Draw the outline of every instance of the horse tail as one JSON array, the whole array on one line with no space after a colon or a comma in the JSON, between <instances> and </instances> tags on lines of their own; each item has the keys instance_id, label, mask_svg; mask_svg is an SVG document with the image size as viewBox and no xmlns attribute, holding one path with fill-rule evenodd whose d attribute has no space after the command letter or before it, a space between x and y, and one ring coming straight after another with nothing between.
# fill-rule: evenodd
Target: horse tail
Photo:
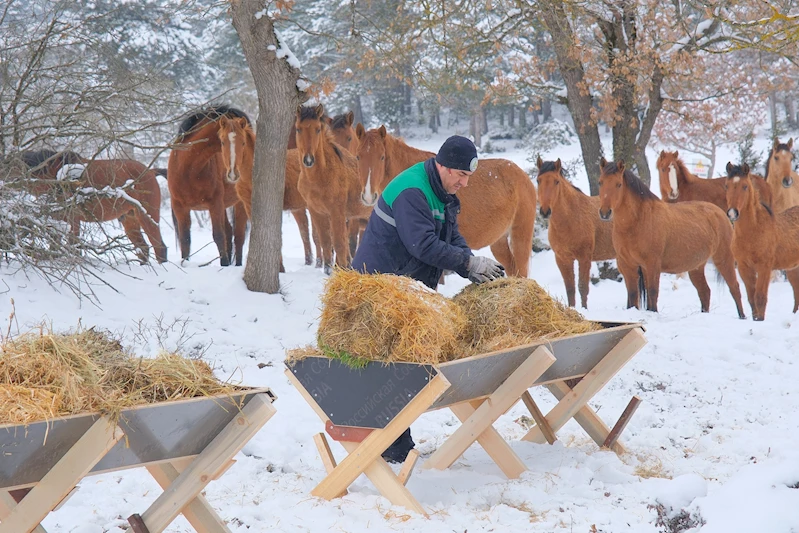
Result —
<instances>
[{"instance_id":1,"label":"horse tail","mask_svg":"<svg viewBox=\"0 0 799 533\"><path fill-rule=\"evenodd\" d=\"M152 168L156 175L160 175L162 176L166 179L168 179L167 174L167 169L165 168Z\"/></svg>"},{"instance_id":2,"label":"horse tail","mask_svg":"<svg viewBox=\"0 0 799 533\"><path fill-rule=\"evenodd\" d=\"M179 236L177 219L174 213L174 210L171 210L175 239L175 246L177 250L180 250Z\"/></svg>"},{"instance_id":3,"label":"horse tail","mask_svg":"<svg viewBox=\"0 0 799 533\"><path fill-rule=\"evenodd\" d=\"M647 298L645 281L642 269L639 265L638 270L638 281L639 299L640 307L642 310L647 308Z\"/></svg>"}]
</instances>

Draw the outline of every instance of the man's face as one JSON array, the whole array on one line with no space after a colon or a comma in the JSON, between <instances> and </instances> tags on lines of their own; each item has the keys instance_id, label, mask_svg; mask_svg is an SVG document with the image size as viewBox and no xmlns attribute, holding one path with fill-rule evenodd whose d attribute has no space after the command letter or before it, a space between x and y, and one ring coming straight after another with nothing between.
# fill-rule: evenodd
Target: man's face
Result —
<instances>
[{"instance_id":1,"label":"man's face","mask_svg":"<svg viewBox=\"0 0 799 533\"><path fill-rule=\"evenodd\" d=\"M439 172L443 186L448 194L455 194L462 187L467 187L469 178L473 172L444 167L439 165Z\"/></svg>"}]
</instances>

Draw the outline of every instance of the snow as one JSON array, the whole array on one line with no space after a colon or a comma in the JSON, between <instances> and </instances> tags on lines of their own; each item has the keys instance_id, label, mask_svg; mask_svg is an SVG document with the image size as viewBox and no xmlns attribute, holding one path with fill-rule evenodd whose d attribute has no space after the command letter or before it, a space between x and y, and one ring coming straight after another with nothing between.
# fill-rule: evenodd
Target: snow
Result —
<instances>
[{"instance_id":1,"label":"snow","mask_svg":"<svg viewBox=\"0 0 799 533\"><path fill-rule=\"evenodd\" d=\"M799 530L799 452L795 440L799 421L799 394L793 386L799 379L799 316L791 313L793 298L787 281L772 283L766 322L738 321L731 296L724 285L711 284L711 313L701 314L697 295L688 280L663 274L658 314L626 309L624 284L606 280L590 287L588 319L644 322L648 343L590 403L600 416L612 425L634 394L644 400L621 438L630 453L621 457L599 449L572 420L558 434L560 440L551 446L520 442L528 412L519 404L499 419L495 427L530 468L519 479L507 480L479 446L474 446L446 472L416 469L407 486L430 514L429 520L389 504L363 476L357 480L346 497L329 502L309 495L325 474L312 439L323 425L282 373L286 349L314 342L324 275L320 270L303 265L303 249L292 217L283 218L285 274L281 275L281 295L247 292L238 267L199 266L216 257L209 226L192 225L193 258L181 266L176 246L170 245L170 263L143 267L134 264L105 270L105 279L115 290L98 284L99 307L3 264L0 270L4 284L0 300L1 332L17 334L45 321L59 331L81 324L118 331L137 352L151 357L162 347L203 354L221 378L270 388L277 394L277 413L238 455L236 464L205 491L209 501L235 533L328 531L385 532L499 531L641 533L661 531L653 505L662 505L672 516L683 511L703 519L702 533L786 533ZM75 496L42 523L49 532L122 533L127 516L144 511L162 491L144 469L136 469L85 478ZM448 410L424 414L413 426L413 436L424 461L459 425ZM530 275L560 299L566 294L551 251L532 257ZM528 154L514 147L515 141L491 141L508 151L489 156L508 158L528 170ZM448 135L465 131L450 131L433 136L407 139L412 146L435 151ZM546 159L572 160L580 155L576 143L542 155ZM537 387L530 392L544 412L556 404L550 393ZM160 222L166 243L175 243L167 201ZM468 283L455 274L439 290L450 297ZM166 530L171 533L193 531L181 516ZM575 177L575 183L587 191L585 174ZM346 454L335 442L332 450L340 461ZM718 161L736 160L731 147ZM490 255L488 248L475 252Z\"/></svg>"}]
</instances>

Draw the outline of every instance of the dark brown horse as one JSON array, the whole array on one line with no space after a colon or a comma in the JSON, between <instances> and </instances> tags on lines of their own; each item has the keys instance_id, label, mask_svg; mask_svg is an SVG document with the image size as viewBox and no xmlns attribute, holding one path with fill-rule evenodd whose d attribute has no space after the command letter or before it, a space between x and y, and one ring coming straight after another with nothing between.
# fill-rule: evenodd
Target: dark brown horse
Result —
<instances>
[{"instance_id":1,"label":"dark brown horse","mask_svg":"<svg viewBox=\"0 0 799 533\"><path fill-rule=\"evenodd\" d=\"M560 159L554 162L544 161L539 157L537 161L538 171L538 194L541 215L549 219L548 238L566 287L568 303L572 307L576 306L575 289L574 260L579 264L578 283L582 307L587 308L591 262L614 259L616 255L612 240L613 222L603 222L599 216L599 197L587 196L564 177Z\"/></svg>"},{"instance_id":2,"label":"dark brown horse","mask_svg":"<svg viewBox=\"0 0 799 533\"><path fill-rule=\"evenodd\" d=\"M642 298L648 311L656 311L661 271L674 274L687 272L698 293L702 312L709 312L710 290L705 277L705 264L712 258L714 265L726 282L735 301L739 317L745 318L731 248L732 228L723 211L709 202L685 202L670 204L662 201L634 174L625 168L624 161L608 162L602 157L600 181L600 217L607 221L613 219L613 242L617 255L617 266L624 279L628 291L627 307L640 307Z\"/></svg>"},{"instance_id":3,"label":"dark brown horse","mask_svg":"<svg viewBox=\"0 0 799 533\"><path fill-rule=\"evenodd\" d=\"M139 260L143 263L149 261L149 247L142 234L142 228L152 244L157 261L161 263L167 261L167 249L163 242L159 227L161 195L155 172L139 162L130 159L88 160L71 151L61 152L44 150L36 152L23 152L20 157L31 169L26 181L26 188L34 195L52 194L60 201L67 201L70 205L63 211L63 219L69 223L71 232L75 237L80 235L80 222L103 222L118 219L132 244L136 247Z\"/></svg>"},{"instance_id":4,"label":"dark brown horse","mask_svg":"<svg viewBox=\"0 0 799 533\"><path fill-rule=\"evenodd\" d=\"M778 213L774 212L767 201L763 202L754 181L763 179L751 174L748 164L734 165L727 163L727 215L734 225L732 250L738 265L738 270L744 283L754 320L764 320L772 271L787 269L787 277L793 289L794 297L794 314L799 308L799 205Z\"/></svg>"},{"instance_id":5,"label":"dark brown horse","mask_svg":"<svg viewBox=\"0 0 799 533\"><path fill-rule=\"evenodd\" d=\"M235 265L242 265L242 253L246 229L247 217L244 206L237 196L235 184L239 176L225 169L232 166L224 163L222 155L222 143L230 143L230 139L220 137L219 121L222 117L250 119L241 111L227 106L219 106L206 109L189 116L180 124L178 136L168 159L168 183L171 199L173 218L181 250L182 259L187 260L190 254L191 240L190 231L191 223L190 210L208 210L211 218L213 239L218 248L221 266L228 266L231 261L232 251L235 243ZM235 231L231 226L225 209L234 205L234 217Z\"/></svg>"},{"instance_id":6,"label":"dark brown horse","mask_svg":"<svg viewBox=\"0 0 799 533\"><path fill-rule=\"evenodd\" d=\"M332 251L336 252L336 264L341 267L349 267L352 252L348 240L348 226L353 231L371 214L371 207L364 205L360 199L361 188L358 176L358 165L355 157L334 141L328 122L324 117L324 107L320 104L315 107L302 107L298 109L295 123L298 151L301 167L297 188L304 199L311 214L313 224L319 231L325 270L330 272L332 264Z\"/></svg>"},{"instance_id":7,"label":"dark brown horse","mask_svg":"<svg viewBox=\"0 0 799 533\"><path fill-rule=\"evenodd\" d=\"M792 138L786 143L781 143L775 138L771 152L766 164L766 181L771 191L772 201L772 209L775 214L780 213L792 207L799 205L799 175L793 169L794 156L792 152L793 140Z\"/></svg>"},{"instance_id":8,"label":"dark brown horse","mask_svg":"<svg viewBox=\"0 0 799 533\"><path fill-rule=\"evenodd\" d=\"M482 159L469 180L468 186L457 192L462 206L458 219L459 229L470 248L477 249L489 246L496 259L504 266L509 275L527 277L532 245L535 218L536 192L530 177L520 168L510 161L502 159ZM357 151L362 192L361 198L364 205L373 206L381 193L394 177L412 165L433 157L435 154L408 146L405 142L387 133L385 126L367 131L359 124L356 130L360 143Z\"/></svg>"}]
</instances>

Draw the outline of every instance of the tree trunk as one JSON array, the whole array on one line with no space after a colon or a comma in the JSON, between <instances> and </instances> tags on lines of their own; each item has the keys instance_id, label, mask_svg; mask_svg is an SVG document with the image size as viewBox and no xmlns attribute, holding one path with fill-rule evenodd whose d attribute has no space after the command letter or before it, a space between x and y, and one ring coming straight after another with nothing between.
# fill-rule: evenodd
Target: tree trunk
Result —
<instances>
[{"instance_id":1,"label":"tree trunk","mask_svg":"<svg viewBox=\"0 0 799 533\"><path fill-rule=\"evenodd\" d=\"M527 127L526 116L526 104L522 106L521 106L519 110L519 125L520 129L524 132L526 132Z\"/></svg>"},{"instance_id":2,"label":"tree trunk","mask_svg":"<svg viewBox=\"0 0 799 533\"><path fill-rule=\"evenodd\" d=\"M352 103L352 110L354 114L354 123L364 123L364 120L362 104L360 94L356 94L353 98Z\"/></svg>"},{"instance_id":3,"label":"tree trunk","mask_svg":"<svg viewBox=\"0 0 799 533\"><path fill-rule=\"evenodd\" d=\"M706 177L708 179L712 179L715 167L717 152L717 148L715 140L712 138L710 142L711 146L711 150L709 160L709 166L708 171Z\"/></svg>"},{"instance_id":4,"label":"tree trunk","mask_svg":"<svg viewBox=\"0 0 799 533\"><path fill-rule=\"evenodd\" d=\"M544 23L551 35L559 68L567 88L567 105L576 128L588 177L591 195L598 195L598 181L600 173L599 160L602 154L602 148L597 126L591 119L591 111L592 103L590 94L581 89L588 85L583 66L573 52L577 45L561 0L540 0L539 5Z\"/></svg>"},{"instance_id":5,"label":"tree trunk","mask_svg":"<svg viewBox=\"0 0 799 533\"><path fill-rule=\"evenodd\" d=\"M488 134L487 110L486 106L480 106L480 113L479 113L481 125L481 134Z\"/></svg>"},{"instance_id":6,"label":"tree trunk","mask_svg":"<svg viewBox=\"0 0 799 533\"><path fill-rule=\"evenodd\" d=\"M504 114L504 107L498 107L497 109L499 116L499 123L500 127L504 127L505 123Z\"/></svg>"},{"instance_id":7,"label":"tree trunk","mask_svg":"<svg viewBox=\"0 0 799 533\"><path fill-rule=\"evenodd\" d=\"M263 0L231 0L231 10L234 26L239 36L244 54L253 76L258 96L259 108L256 131L256 142L253 172L252 211L252 225L249 250L243 279L249 290L274 294L279 291L279 273L282 241L281 234L282 210L286 155L285 139L289 137L298 105L308 97L296 88L300 72L284 59L277 57L275 50L279 50L286 44L278 42L271 17L263 15Z\"/></svg>"},{"instance_id":8,"label":"tree trunk","mask_svg":"<svg viewBox=\"0 0 799 533\"><path fill-rule=\"evenodd\" d=\"M547 122L551 121L552 117L552 107L550 99L543 99L541 103L542 117L542 122Z\"/></svg>"},{"instance_id":9,"label":"tree trunk","mask_svg":"<svg viewBox=\"0 0 799 533\"><path fill-rule=\"evenodd\" d=\"M778 121L776 101L776 96L773 91L768 95L771 124L771 128L772 138L776 138L778 134Z\"/></svg>"},{"instance_id":10,"label":"tree trunk","mask_svg":"<svg viewBox=\"0 0 799 533\"><path fill-rule=\"evenodd\" d=\"M480 117L481 109L479 106L472 110L470 122L470 134L476 147L481 148L481 119Z\"/></svg>"},{"instance_id":11,"label":"tree trunk","mask_svg":"<svg viewBox=\"0 0 799 533\"><path fill-rule=\"evenodd\" d=\"M796 108L794 100L794 95L791 93L785 93L784 103L786 112L786 117L787 125L788 129L795 129L797 125L796 118Z\"/></svg>"},{"instance_id":12,"label":"tree trunk","mask_svg":"<svg viewBox=\"0 0 799 533\"><path fill-rule=\"evenodd\" d=\"M515 126L515 106L511 105L510 107L509 105L508 116L508 124L511 129Z\"/></svg>"}]
</instances>

